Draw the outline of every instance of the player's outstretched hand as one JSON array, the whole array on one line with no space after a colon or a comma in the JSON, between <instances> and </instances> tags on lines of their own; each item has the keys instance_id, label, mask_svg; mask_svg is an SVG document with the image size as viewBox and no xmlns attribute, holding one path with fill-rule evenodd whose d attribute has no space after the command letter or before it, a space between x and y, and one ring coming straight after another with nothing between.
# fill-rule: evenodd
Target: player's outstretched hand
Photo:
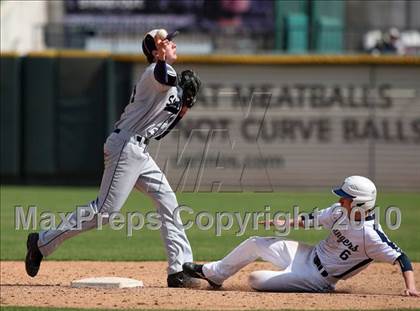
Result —
<instances>
[{"instance_id":1,"label":"player's outstretched hand","mask_svg":"<svg viewBox=\"0 0 420 311\"><path fill-rule=\"evenodd\" d=\"M260 221L257 223L266 226L273 226L282 227L286 224L286 220L282 219L277 220Z\"/></svg>"},{"instance_id":2,"label":"player's outstretched hand","mask_svg":"<svg viewBox=\"0 0 420 311\"><path fill-rule=\"evenodd\" d=\"M415 289L406 289L404 292L405 295L407 296L420 297L420 292L419 292Z\"/></svg>"},{"instance_id":3,"label":"player's outstretched hand","mask_svg":"<svg viewBox=\"0 0 420 311\"><path fill-rule=\"evenodd\" d=\"M162 40L162 39L156 36L155 39L155 43L158 53L158 59L164 61L166 58L166 49L167 47L170 43L170 41L166 39Z\"/></svg>"}]
</instances>

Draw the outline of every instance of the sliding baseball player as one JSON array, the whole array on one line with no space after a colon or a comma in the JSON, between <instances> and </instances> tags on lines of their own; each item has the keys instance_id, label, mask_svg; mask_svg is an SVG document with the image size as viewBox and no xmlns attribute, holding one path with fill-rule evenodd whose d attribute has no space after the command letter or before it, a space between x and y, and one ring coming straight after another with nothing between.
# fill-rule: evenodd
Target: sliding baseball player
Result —
<instances>
[{"instance_id":1,"label":"sliding baseball player","mask_svg":"<svg viewBox=\"0 0 420 311\"><path fill-rule=\"evenodd\" d=\"M192 279L182 272L182 264L193 260L191 247L184 230L175 224L181 220L174 218L174 210L179 206L176 197L166 178L146 149L151 138L160 139L168 133L194 104L201 83L198 77L190 70L184 71L179 78L172 65L177 60L176 45L172 40L178 32L168 33L162 29L155 29L146 34L142 43L143 52L149 63L147 67L134 88L130 101L120 119L115 125L115 129L107 139L104 148L104 157L105 167L98 197L86 207L86 213L92 212L95 216L90 220L80 221L84 212L74 212L69 223L64 228L33 233L28 236L27 243L26 272L33 277L37 274L43 257L50 255L66 240L80 233L96 227L99 215L104 223L110 214L120 211L133 188L146 193L154 202L162 222L161 235L165 245L168 262L168 275L167 282L169 287L189 287Z\"/></svg>"},{"instance_id":2,"label":"sliding baseball player","mask_svg":"<svg viewBox=\"0 0 420 311\"><path fill-rule=\"evenodd\" d=\"M334 290L337 281L348 279L364 269L374 260L387 262L393 264L399 262L405 283L405 294L411 296L420 296L416 288L412 266L408 257L397 245L390 241L379 225L375 225L374 217L371 213L375 205L376 197L376 186L367 178L359 176L352 176L345 179L341 186L332 191L341 198L338 202L316 214L312 213L308 217L299 219L299 226L303 227L307 225L312 226L317 222L325 228L331 230L330 235L314 247L298 242L285 240L275 237L252 237L246 240L221 260L201 265L186 262L183 266L184 272L193 277L207 280L214 287L220 287L225 280L250 263L260 258L277 266L282 271L256 271L250 274L249 280L251 287L259 291L300 292L328 292ZM349 221L352 209L358 209L353 212L356 226ZM275 224L270 220L270 225ZM289 225L294 225L292 220Z\"/></svg>"}]
</instances>

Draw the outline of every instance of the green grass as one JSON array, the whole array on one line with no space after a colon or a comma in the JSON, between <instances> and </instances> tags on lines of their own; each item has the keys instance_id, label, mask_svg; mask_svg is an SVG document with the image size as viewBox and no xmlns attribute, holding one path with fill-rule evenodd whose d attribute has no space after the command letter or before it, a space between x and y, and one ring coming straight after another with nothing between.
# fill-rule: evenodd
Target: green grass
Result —
<instances>
[{"instance_id":1,"label":"green grass","mask_svg":"<svg viewBox=\"0 0 420 311\"><path fill-rule=\"evenodd\" d=\"M2 186L0 218L1 228L1 260L23 260L25 253L25 243L28 230L15 230L14 207L19 204L25 208L30 205L37 205L39 213L44 211L65 212L71 211L79 204L85 204L96 197L98 189L92 188L26 187ZM125 229L118 231L107 229L100 231L94 230L80 235L66 242L49 258L53 260L112 260L117 261L166 260L164 249L159 232L146 229L135 231L132 237L127 237ZM278 210L286 211L291 210L293 205L299 205L301 210L310 211L315 207L323 208L328 206L337 199L330 193L303 192L299 193L178 193L178 201L194 209L195 215L202 211L207 211L213 214L223 211L237 211L242 213L254 211L264 211L265 205L270 205L272 214ZM392 205L399 207L402 212L402 223L400 229L392 231L383 226L386 233L396 243L415 261L420 261L420 231L418 223L420 216L420 193L382 193L377 203L381 208L381 217L386 207ZM187 231L196 259L205 261L219 259L247 237L255 235L267 236L275 234L273 230L267 231L260 228L257 232L248 226L246 234L240 237L235 236L238 226L234 226L231 230L222 232L221 237L216 237L214 230L201 231L194 227ZM154 210L152 202L146 197L134 190L121 212L138 211L145 212ZM327 231L306 231L302 230L292 231L288 238L314 244L326 236Z\"/></svg>"}]
</instances>

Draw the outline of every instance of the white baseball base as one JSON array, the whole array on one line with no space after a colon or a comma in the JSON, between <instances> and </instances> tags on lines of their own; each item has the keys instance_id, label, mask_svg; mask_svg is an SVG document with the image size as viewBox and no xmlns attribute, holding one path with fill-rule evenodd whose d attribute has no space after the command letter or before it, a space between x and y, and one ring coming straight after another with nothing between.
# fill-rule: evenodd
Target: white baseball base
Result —
<instances>
[{"instance_id":1,"label":"white baseball base","mask_svg":"<svg viewBox=\"0 0 420 311\"><path fill-rule=\"evenodd\" d=\"M144 287L143 281L128 278L114 277L94 277L92 278L88 278L77 280L71 282L71 287L78 288L125 288Z\"/></svg>"}]
</instances>

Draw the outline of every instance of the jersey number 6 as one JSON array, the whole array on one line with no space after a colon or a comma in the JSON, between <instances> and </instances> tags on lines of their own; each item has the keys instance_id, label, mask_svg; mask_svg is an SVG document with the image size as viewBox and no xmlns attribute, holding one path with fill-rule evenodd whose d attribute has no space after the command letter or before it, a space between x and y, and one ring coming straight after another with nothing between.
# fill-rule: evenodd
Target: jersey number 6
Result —
<instances>
[{"instance_id":1,"label":"jersey number 6","mask_svg":"<svg viewBox=\"0 0 420 311\"><path fill-rule=\"evenodd\" d=\"M344 250L339 256L342 260L347 260L351 254L352 253L348 250Z\"/></svg>"}]
</instances>

